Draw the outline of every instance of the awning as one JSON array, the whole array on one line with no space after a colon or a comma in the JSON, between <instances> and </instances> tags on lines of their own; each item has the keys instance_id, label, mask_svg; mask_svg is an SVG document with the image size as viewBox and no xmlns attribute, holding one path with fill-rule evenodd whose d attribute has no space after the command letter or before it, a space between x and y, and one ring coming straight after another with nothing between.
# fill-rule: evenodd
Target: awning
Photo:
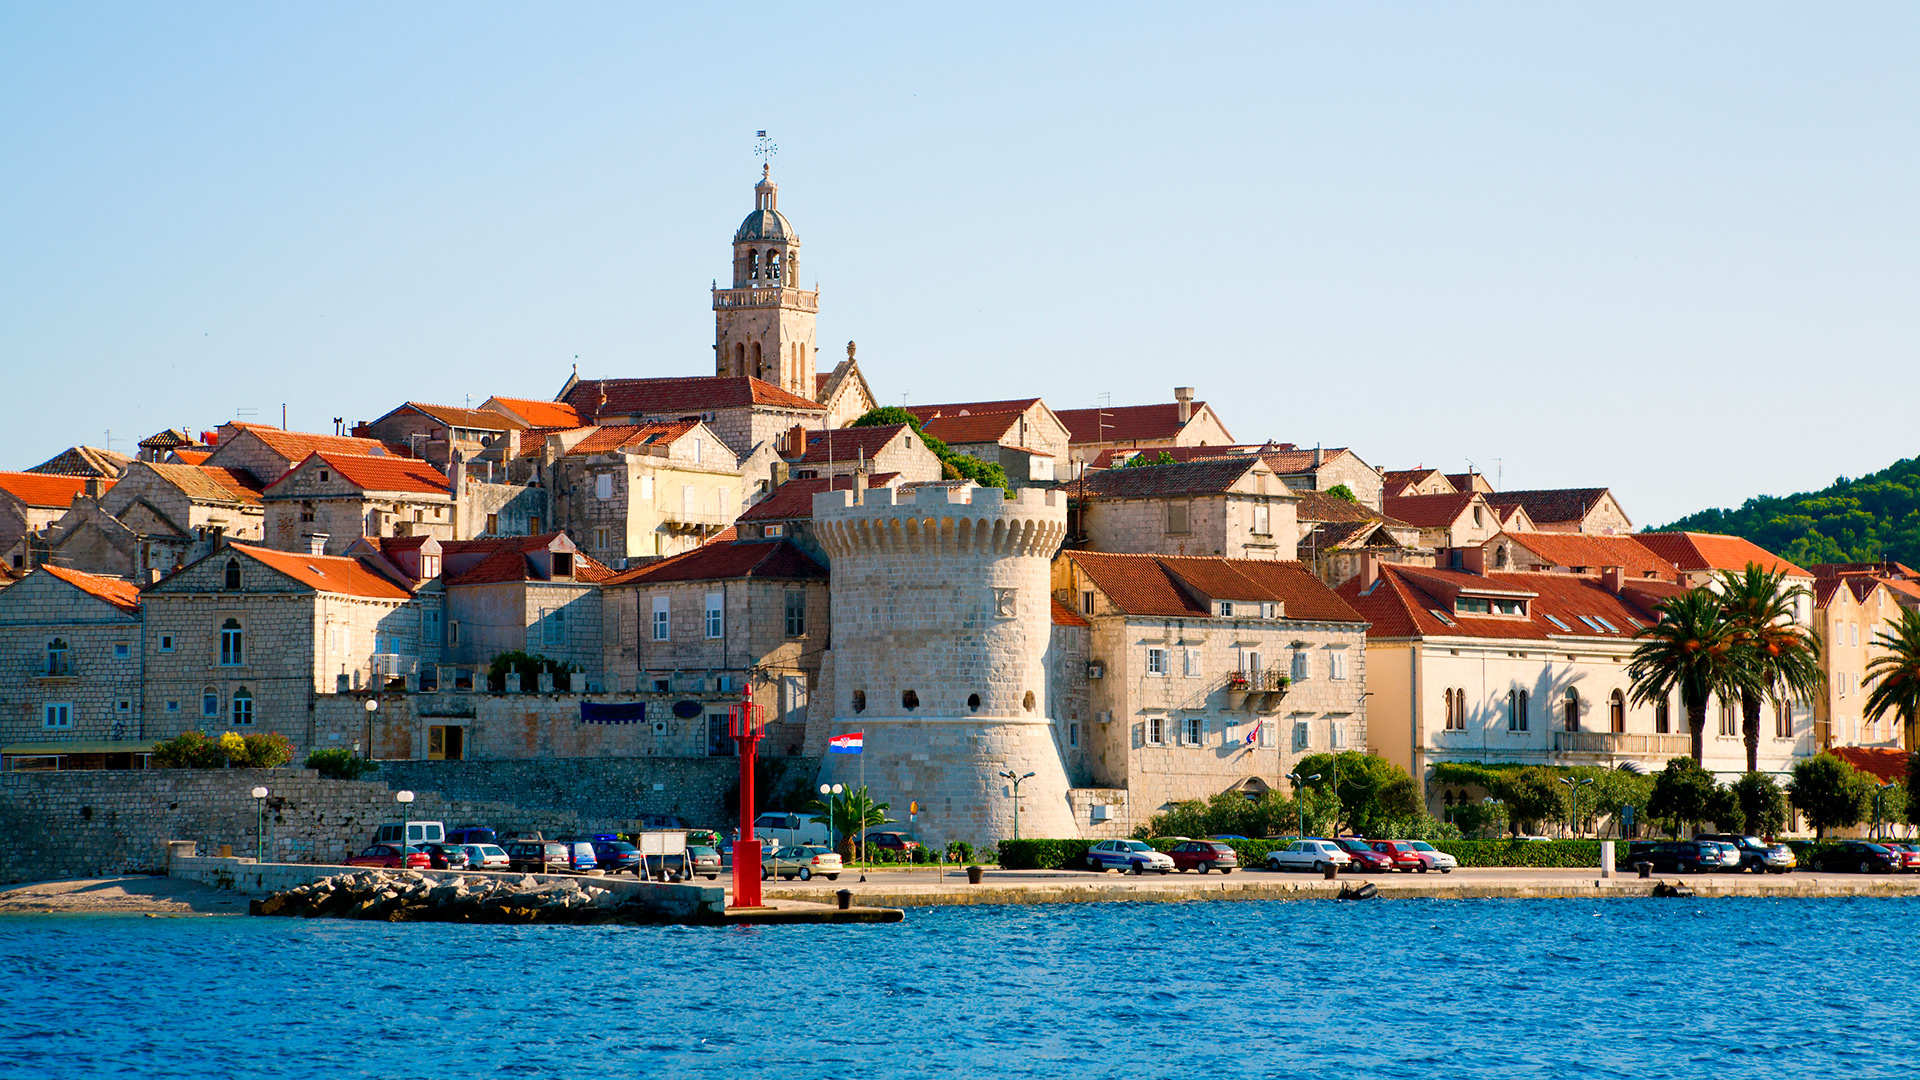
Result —
<instances>
[{"instance_id":1,"label":"awning","mask_svg":"<svg viewBox=\"0 0 1920 1080\"><path fill-rule=\"evenodd\" d=\"M115 753L153 753L158 740L123 741L76 741L41 743L24 743L0 747L0 756L40 756Z\"/></svg>"}]
</instances>

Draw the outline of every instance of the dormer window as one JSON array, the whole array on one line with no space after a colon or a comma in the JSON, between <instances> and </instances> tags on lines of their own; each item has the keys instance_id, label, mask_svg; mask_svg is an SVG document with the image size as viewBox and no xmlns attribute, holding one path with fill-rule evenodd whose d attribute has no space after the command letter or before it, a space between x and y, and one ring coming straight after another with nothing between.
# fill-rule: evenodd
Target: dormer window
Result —
<instances>
[{"instance_id":1,"label":"dormer window","mask_svg":"<svg viewBox=\"0 0 1920 1080\"><path fill-rule=\"evenodd\" d=\"M1219 602L1219 617L1228 618L1233 617L1234 613L1234 606L1232 602L1228 601L1223 601Z\"/></svg>"},{"instance_id":2,"label":"dormer window","mask_svg":"<svg viewBox=\"0 0 1920 1080\"><path fill-rule=\"evenodd\" d=\"M573 564L571 552L553 552L552 557L552 576L556 578L569 577L573 575Z\"/></svg>"},{"instance_id":3,"label":"dormer window","mask_svg":"<svg viewBox=\"0 0 1920 1080\"><path fill-rule=\"evenodd\" d=\"M785 530L783 524L769 524L764 526L763 533L765 537L772 538L783 537Z\"/></svg>"},{"instance_id":4,"label":"dormer window","mask_svg":"<svg viewBox=\"0 0 1920 1080\"><path fill-rule=\"evenodd\" d=\"M320 482L328 482L330 479L330 471L322 469L318 473L318 478Z\"/></svg>"}]
</instances>

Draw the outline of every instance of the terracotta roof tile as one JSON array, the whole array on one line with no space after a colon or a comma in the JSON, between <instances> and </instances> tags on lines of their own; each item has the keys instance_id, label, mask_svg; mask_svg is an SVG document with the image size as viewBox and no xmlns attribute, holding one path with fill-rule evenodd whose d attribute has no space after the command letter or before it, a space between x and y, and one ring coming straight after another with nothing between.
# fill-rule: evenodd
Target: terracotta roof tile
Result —
<instances>
[{"instance_id":1,"label":"terracotta roof tile","mask_svg":"<svg viewBox=\"0 0 1920 1080\"><path fill-rule=\"evenodd\" d=\"M19 472L0 472L0 489L28 507L48 509L68 507L75 496L82 493L89 478L84 476ZM102 481L108 489L116 482Z\"/></svg>"},{"instance_id":2,"label":"terracotta roof tile","mask_svg":"<svg viewBox=\"0 0 1920 1080\"><path fill-rule=\"evenodd\" d=\"M497 395L489 399L489 403L497 403L525 420L530 426L571 429L583 426L583 419L571 403L502 397Z\"/></svg>"},{"instance_id":3,"label":"terracotta roof tile","mask_svg":"<svg viewBox=\"0 0 1920 1080\"><path fill-rule=\"evenodd\" d=\"M315 452L309 458L318 458L340 475L364 491L403 491L407 492L449 494L449 481L445 475L424 460L359 456L346 454ZM283 476L265 489L271 492L288 478Z\"/></svg>"},{"instance_id":4,"label":"terracotta roof tile","mask_svg":"<svg viewBox=\"0 0 1920 1080\"><path fill-rule=\"evenodd\" d=\"M808 432L805 451L801 457L787 459L795 464L851 463L862 456L869 462L901 433L911 431L906 424L861 427Z\"/></svg>"},{"instance_id":5,"label":"terracotta roof tile","mask_svg":"<svg viewBox=\"0 0 1920 1080\"><path fill-rule=\"evenodd\" d=\"M1053 625L1087 627L1091 625L1085 618L1062 603L1056 598L1051 598L1051 618Z\"/></svg>"},{"instance_id":6,"label":"terracotta roof tile","mask_svg":"<svg viewBox=\"0 0 1920 1080\"><path fill-rule=\"evenodd\" d=\"M1655 554L1683 570L1723 570L1742 571L1750 561L1769 571L1783 571L1790 576L1813 577L1812 573L1793 564L1740 537L1692 532L1646 532L1634 534L1635 538Z\"/></svg>"},{"instance_id":7,"label":"terracotta roof tile","mask_svg":"<svg viewBox=\"0 0 1920 1080\"><path fill-rule=\"evenodd\" d=\"M1462 493L1406 496L1383 498L1383 510L1387 515L1421 528L1440 528L1452 526L1479 496L1471 492Z\"/></svg>"},{"instance_id":8,"label":"terracotta roof tile","mask_svg":"<svg viewBox=\"0 0 1920 1080\"><path fill-rule=\"evenodd\" d=\"M1186 427L1179 419L1179 402L1167 402L1157 404L1103 408L1056 410L1055 414L1068 429L1071 443L1138 442L1172 440ZM1197 401L1192 404L1192 415L1197 416L1207 403Z\"/></svg>"},{"instance_id":9,"label":"terracotta roof tile","mask_svg":"<svg viewBox=\"0 0 1920 1080\"><path fill-rule=\"evenodd\" d=\"M285 552L232 543L230 550L241 553L317 591L372 598L405 600L411 598L411 593L352 558Z\"/></svg>"},{"instance_id":10,"label":"terracotta roof tile","mask_svg":"<svg viewBox=\"0 0 1920 1080\"><path fill-rule=\"evenodd\" d=\"M530 556L533 552L549 549L560 533L548 533L534 536L517 536L441 542L443 568L451 568L462 555L481 554L481 559L461 571L443 570L442 581L449 587L520 581L544 581L536 576ZM614 576L614 571L582 552L573 552L573 581L584 583L604 582Z\"/></svg>"},{"instance_id":11,"label":"terracotta roof tile","mask_svg":"<svg viewBox=\"0 0 1920 1080\"><path fill-rule=\"evenodd\" d=\"M1243 457L1228 459L1208 459L1172 464L1086 471L1081 479L1060 482L1057 487L1076 496L1110 498L1143 498L1226 492L1260 462L1257 458Z\"/></svg>"},{"instance_id":12,"label":"terracotta roof tile","mask_svg":"<svg viewBox=\"0 0 1920 1080\"><path fill-rule=\"evenodd\" d=\"M1539 641L1575 637L1630 641L1635 633L1658 617L1654 607L1668 589L1683 591L1682 587L1655 582L1635 582L1618 596L1605 589L1595 577L1549 573L1495 573L1475 575L1385 563L1374 586L1363 589L1360 577L1349 580L1336 591L1370 622L1369 638L1398 638L1427 636ZM1460 587L1488 594L1529 594L1526 617L1454 612L1451 598Z\"/></svg>"},{"instance_id":13,"label":"terracotta roof tile","mask_svg":"<svg viewBox=\"0 0 1920 1080\"><path fill-rule=\"evenodd\" d=\"M1484 496L1488 503L1496 507L1521 506L1536 524L1564 524L1583 520L1596 504L1609 493L1608 487L1503 491Z\"/></svg>"},{"instance_id":14,"label":"terracotta roof tile","mask_svg":"<svg viewBox=\"0 0 1920 1080\"><path fill-rule=\"evenodd\" d=\"M607 416L650 415L691 415L713 410L761 405L798 410L823 411L825 406L752 377L714 377L698 377L580 380L564 398L588 421Z\"/></svg>"},{"instance_id":15,"label":"terracotta roof tile","mask_svg":"<svg viewBox=\"0 0 1920 1080\"><path fill-rule=\"evenodd\" d=\"M46 564L42 564L39 569L129 614L137 614L141 605L140 588L129 581Z\"/></svg>"},{"instance_id":16,"label":"terracotta roof tile","mask_svg":"<svg viewBox=\"0 0 1920 1080\"><path fill-rule=\"evenodd\" d=\"M75 446L25 471L45 474L79 476L117 477L133 459L125 454L93 447Z\"/></svg>"},{"instance_id":17,"label":"terracotta roof tile","mask_svg":"<svg viewBox=\"0 0 1920 1080\"><path fill-rule=\"evenodd\" d=\"M1298 562L1105 553L1074 551L1065 553L1120 610L1128 614L1190 618L1211 616L1211 609L1199 599L1202 594L1216 599L1283 602L1286 618L1322 621L1362 622L1360 615Z\"/></svg>"},{"instance_id":18,"label":"terracotta roof tile","mask_svg":"<svg viewBox=\"0 0 1920 1080\"><path fill-rule=\"evenodd\" d=\"M169 456L173 460L167 463L175 463L189 465L201 465L211 456L212 450L191 450L183 448L178 448L171 451Z\"/></svg>"},{"instance_id":19,"label":"terracotta roof tile","mask_svg":"<svg viewBox=\"0 0 1920 1080\"><path fill-rule=\"evenodd\" d=\"M1001 415L1022 413L1042 401L1037 396L1023 399L1011 399L992 401L958 402L907 406L905 410L925 423L936 417L946 417L976 415Z\"/></svg>"},{"instance_id":20,"label":"terracotta roof tile","mask_svg":"<svg viewBox=\"0 0 1920 1080\"><path fill-rule=\"evenodd\" d=\"M669 444L699 425L697 421L674 421L661 423L637 424L614 424L599 426L572 447L566 450L564 456L614 453L622 447L644 445Z\"/></svg>"},{"instance_id":21,"label":"terracotta roof tile","mask_svg":"<svg viewBox=\"0 0 1920 1080\"><path fill-rule=\"evenodd\" d=\"M1642 544L1636 536L1615 536L1586 534L1538 532L1507 533L1505 539L1543 559L1548 567L1582 568L1582 572L1598 573L1607 566L1620 566L1627 577L1673 580L1678 568Z\"/></svg>"},{"instance_id":22,"label":"terracotta roof tile","mask_svg":"<svg viewBox=\"0 0 1920 1080\"><path fill-rule=\"evenodd\" d=\"M1296 508L1296 517L1303 522L1355 522L1381 520L1383 515L1362 504L1317 490L1305 490L1297 493L1300 500Z\"/></svg>"},{"instance_id":23,"label":"terracotta roof tile","mask_svg":"<svg viewBox=\"0 0 1920 1080\"><path fill-rule=\"evenodd\" d=\"M686 553L616 574L604 583L609 586L639 583L652 584L667 582L720 580L747 578L794 580L827 580L828 569L783 538L778 541L739 541L723 544L707 544Z\"/></svg>"},{"instance_id":24,"label":"terracotta roof tile","mask_svg":"<svg viewBox=\"0 0 1920 1080\"><path fill-rule=\"evenodd\" d=\"M261 502L262 484L251 474L241 470L198 465L159 463L146 463L141 467L150 468L157 475L196 502L224 502L257 505Z\"/></svg>"},{"instance_id":25,"label":"terracotta roof tile","mask_svg":"<svg viewBox=\"0 0 1920 1080\"><path fill-rule=\"evenodd\" d=\"M739 516L738 521L775 521L808 519L812 517L813 495L828 490L852 490L853 476L837 476L790 480L779 488L769 497L750 508ZM900 474L896 472L871 474L868 481L870 488L890 487Z\"/></svg>"},{"instance_id":26,"label":"terracotta roof tile","mask_svg":"<svg viewBox=\"0 0 1920 1080\"><path fill-rule=\"evenodd\" d=\"M951 445L961 445L999 442L1018 426L1022 413L982 413L980 414L940 416L922 421L922 428L925 433Z\"/></svg>"},{"instance_id":27,"label":"terracotta roof tile","mask_svg":"<svg viewBox=\"0 0 1920 1080\"><path fill-rule=\"evenodd\" d=\"M1887 747L1842 746L1833 748L1830 752L1859 771L1869 774L1884 783L1904 783L1906 779L1909 754L1903 749Z\"/></svg>"},{"instance_id":28,"label":"terracotta roof tile","mask_svg":"<svg viewBox=\"0 0 1920 1080\"><path fill-rule=\"evenodd\" d=\"M1384 489L1387 495L1394 496L1400 491L1424 482L1436 476L1446 480L1446 475L1436 468L1414 468L1416 469L1389 470L1382 474Z\"/></svg>"},{"instance_id":29,"label":"terracotta roof tile","mask_svg":"<svg viewBox=\"0 0 1920 1080\"><path fill-rule=\"evenodd\" d=\"M494 431L510 430L526 426L498 412L415 402L408 402L405 406L430 417L450 427Z\"/></svg>"}]
</instances>

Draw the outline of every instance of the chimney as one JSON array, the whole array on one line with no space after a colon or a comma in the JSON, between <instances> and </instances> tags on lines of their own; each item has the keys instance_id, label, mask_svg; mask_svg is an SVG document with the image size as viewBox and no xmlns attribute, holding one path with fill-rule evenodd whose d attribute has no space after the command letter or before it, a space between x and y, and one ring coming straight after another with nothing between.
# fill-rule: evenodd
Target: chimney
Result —
<instances>
[{"instance_id":1,"label":"chimney","mask_svg":"<svg viewBox=\"0 0 1920 1080\"><path fill-rule=\"evenodd\" d=\"M162 570L158 567L151 567L146 572L147 585L155 584L162 579Z\"/></svg>"},{"instance_id":2,"label":"chimney","mask_svg":"<svg viewBox=\"0 0 1920 1080\"><path fill-rule=\"evenodd\" d=\"M307 554L317 556L325 555L325 548L329 540L329 534L316 532L303 535L307 545Z\"/></svg>"},{"instance_id":3,"label":"chimney","mask_svg":"<svg viewBox=\"0 0 1920 1080\"><path fill-rule=\"evenodd\" d=\"M1379 557L1371 551L1362 551L1359 557L1359 567L1358 576L1360 580L1360 590L1364 592L1371 589L1377 583L1379 576Z\"/></svg>"},{"instance_id":4,"label":"chimney","mask_svg":"<svg viewBox=\"0 0 1920 1080\"><path fill-rule=\"evenodd\" d=\"M776 458L771 464L771 490L776 491L787 483L790 475L790 466L786 461Z\"/></svg>"},{"instance_id":5,"label":"chimney","mask_svg":"<svg viewBox=\"0 0 1920 1080\"><path fill-rule=\"evenodd\" d=\"M864 463L854 473L852 479L852 487L855 503L864 503L864 496L869 486L869 471L865 468Z\"/></svg>"},{"instance_id":6,"label":"chimney","mask_svg":"<svg viewBox=\"0 0 1920 1080\"><path fill-rule=\"evenodd\" d=\"M84 479L84 492L87 498L97 501L104 493L105 486L103 479L97 476L91 476Z\"/></svg>"},{"instance_id":7,"label":"chimney","mask_svg":"<svg viewBox=\"0 0 1920 1080\"><path fill-rule=\"evenodd\" d=\"M1324 465L1325 461L1324 451L1320 445L1318 443L1313 452L1312 463L1314 468L1318 468Z\"/></svg>"},{"instance_id":8,"label":"chimney","mask_svg":"<svg viewBox=\"0 0 1920 1080\"><path fill-rule=\"evenodd\" d=\"M1604 566L1601 570L1600 580L1603 588L1609 593L1617 595L1621 588L1624 568L1620 566Z\"/></svg>"},{"instance_id":9,"label":"chimney","mask_svg":"<svg viewBox=\"0 0 1920 1080\"><path fill-rule=\"evenodd\" d=\"M1486 572L1486 551L1483 546L1473 545L1459 550L1461 568L1466 572L1483 576Z\"/></svg>"},{"instance_id":10,"label":"chimney","mask_svg":"<svg viewBox=\"0 0 1920 1080\"><path fill-rule=\"evenodd\" d=\"M1175 399L1179 406L1178 415L1180 424L1185 425L1191 418L1193 395L1194 391L1192 387L1176 387L1174 391Z\"/></svg>"},{"instance_id":11,"label":"chimney","mask_svg":"<svg viewBox=\"0 0 1920 1080\"><path fill-rule=\"evenodd\" d=\"M449 490L451 495L457 499L464 484L466 473L465 456L455 449L451 454L449 469Z\"/></svg>"},{"instance_id":12,"label":"chimney","mask_svg":"<svg viewBox=\"0 0 1920 1080\"><path fill-rule=\"evenodd\" d=\"M505 434L505 449L501 464L506 465L519 456L520 452L520 443L521 431L516 428L509 428Z\"/></svg>"},{"instance_id":13,"label":"chimney","mask_svg":"<svg viewBox=\"0 0 1920 1080\"><path fill-rule=\"evenodd\" d=\"M782 452L782 456L793 458L803 457L806 452L807 444L807 432L803 425L797 424L788 430L785 448Z\"/></svg>"}]
</instances>

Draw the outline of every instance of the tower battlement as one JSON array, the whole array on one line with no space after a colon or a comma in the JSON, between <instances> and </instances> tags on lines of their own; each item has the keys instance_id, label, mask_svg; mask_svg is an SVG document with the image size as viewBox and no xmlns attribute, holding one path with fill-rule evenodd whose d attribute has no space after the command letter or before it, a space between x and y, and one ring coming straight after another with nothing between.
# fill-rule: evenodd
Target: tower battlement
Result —
<instances>
[{"instance_id":1,"label":"tower battlement","mask_svg":"<svg viewBox=\"0 0 1920 1080\"><path fill-rule=\"evenodd\" d=\"M1022 489L1009 499L999 487L951 487L932 485L905 492L889 488L869 489L862 493L845 490L824 491L814 496L814 529L828 555L836 561L860 551L1050 559L1066 536L1066 502L1056 490Z\"/></svg>"}]
</instances>

